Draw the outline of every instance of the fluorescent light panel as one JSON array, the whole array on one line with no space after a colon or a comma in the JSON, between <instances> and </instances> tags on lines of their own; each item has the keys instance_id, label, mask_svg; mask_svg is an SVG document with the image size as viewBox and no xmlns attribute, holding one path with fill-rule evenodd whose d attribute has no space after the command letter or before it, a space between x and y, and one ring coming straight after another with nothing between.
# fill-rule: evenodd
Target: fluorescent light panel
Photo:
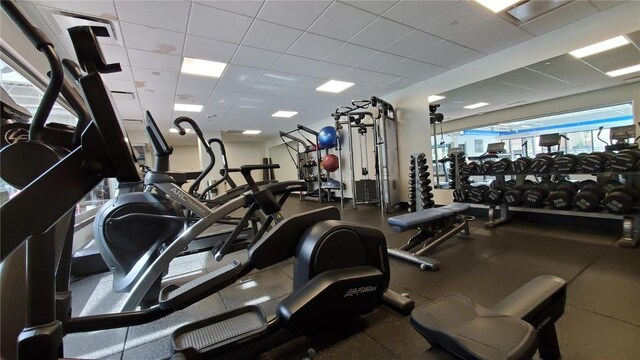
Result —
<instances>
[{"instance_id":1,"label":"fluorescent light panel","mask_svg":"<svg viewBox=\"0 0 640 360\"><path fill-rule=\"evenodd\" d=\"M217 62L199 59L184 57L181 72L187 74L211 77L220 77L227 65L226 63Z\"/></svg>"},{"instance_id":2,"label":"fluorescent light panel","mask_svg":"<svg viewBox=\"0 0 640 360\"><path fill-rule=\"evenodd\" d=\"M272 117L289 118L297 114L299 112L293 111L277 111L276 113L272 114Z\"/></svg>"},{"instance_id":3,"label":"fluorescent light panel","mask_svg":"<svg viewBox=\"0 0 640 360\"><path fill-rule=\"evenodd\" d=\"M613 38L585 47L572 51L569 54L577 58L581 58L622 46L630 43L624 36L619 36L614 38Z\"/></svg>"},{"instance_id":4,"label":"fluorescent light panel","mask_svg":"<svg viewBox=\"0 0 640 360\"><path fill-rule=\"evenodd\" d=\"M616 70L608 72L605 74L611 77L615 77L624 75L640 71L640 64L632 66L629 67Z\"/></svg>"},{"instance_id":5,"label":"fluorescent light panel","mask_svg":"<svg viewBox=\"0 0 640 360\"><path fill-rule=\"evenodd\" d=\"M174 128L170 128L169 131L171 133L176 133L180 132L178 130ZM187 128L185 130L186 133L190 133L191 131L191 129Z\"/></svg>"},{"instance_id":6,"label":"fluorescent light panel","mask_svg":"<svg viewBox=\"0 0 640 360\"><path fill-rule=\"evenodd\" d=\"M441 100L445 98L444 96L434 95L432 95L428 97L428 102L430 103L435 102Z\"/></svg>"},{"instance_id":7,"label":"fluorescent light panel","mask_svg":"<svg viewBox=\"0 0 640 360\"><path fill-rule=\"evenodd\" d=\"M243 131L243 134L248 135L255 135L261 133L261 131L259 130L247 130Z\"/></svg>"},{"instance_id":8,"label":"fluorescent light panel","mask_svg":"<svg viewBox=\"0 0 640 360\"><path fill-rule=\"evenodd\" d=\"M491 104L484 102L480 102L478 103L473 104L466 106L463 107L466 109L475 109L489 105Z\"/></svg>"},{"instance_id":9,"label":"fluorescent light panel","mask_svg":"<svg viewBox=\"0 0 640 360\"><path fill-rule=\"evenodd\" d=\"M187 104L181 104L177 103L175 104L174 105L174 110L176 111L195 112L199 112L202 110L203 106L204 105Z\"/></svg>"},{"instance_id":10,"label":"fluorescent light panel","mask_svg":"<svg viewBox=\"0 0 640 360\"><path fill-rule=\"evenodd\" d=\"M339 93L349 88L354 85L356 85L354 83L334 80L331 80L317 88L316 87L316 91L319 91L335 93Z\"/></svg>"},{"instance_id":11,"label":"fluorescent light panel","mask_svg":"<svg viewBox=\"0 0 640 360\"><path fill-rule=\"evenodd\" d=\"M475 0L475 1L494 12L495 13L497 13L512 5L517 3L521 1L522 0Z\"/></svg>"}]
</instances>

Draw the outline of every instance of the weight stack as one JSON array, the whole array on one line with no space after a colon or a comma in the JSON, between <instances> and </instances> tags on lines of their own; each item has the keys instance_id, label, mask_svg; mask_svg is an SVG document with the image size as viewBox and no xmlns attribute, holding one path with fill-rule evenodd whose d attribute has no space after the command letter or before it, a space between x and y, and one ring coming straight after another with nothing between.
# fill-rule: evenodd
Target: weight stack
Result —
<instances>
[{"instance_id":1,"label":"weight stack","mask_svg":"<svg viewBox=\"0 0 640 360\"><path fill-rule=\"evenodd\" d=\"M466 161L466 157L464 153L460 151L460 153L450 155L450 163L448 171L449 179L449 188L454 189L458 188L458 185L463 186L469 184L469 176L464 176L462 175L456 176L456 166L458 169L458 174L462 174L461 170Z\"/></svg>"}]
</instances>

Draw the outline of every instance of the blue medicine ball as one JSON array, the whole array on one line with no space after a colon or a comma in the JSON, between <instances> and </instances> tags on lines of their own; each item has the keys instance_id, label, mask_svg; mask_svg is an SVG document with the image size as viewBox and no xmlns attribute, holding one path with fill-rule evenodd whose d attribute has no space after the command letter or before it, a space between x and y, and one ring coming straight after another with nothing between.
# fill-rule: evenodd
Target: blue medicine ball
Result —
<instances>
[{"instance_id":1,"label":"blue medicine ball","mask_svg":"<svg viewBox=\"0 0 640 360\"><path fill-rule=\"evenodd\" d=\"M322 149L333 148L337 146L337 135L335 127L331 126L326 126L320 130L318 137L318 144Z\"/></svg>"}]
</instances>

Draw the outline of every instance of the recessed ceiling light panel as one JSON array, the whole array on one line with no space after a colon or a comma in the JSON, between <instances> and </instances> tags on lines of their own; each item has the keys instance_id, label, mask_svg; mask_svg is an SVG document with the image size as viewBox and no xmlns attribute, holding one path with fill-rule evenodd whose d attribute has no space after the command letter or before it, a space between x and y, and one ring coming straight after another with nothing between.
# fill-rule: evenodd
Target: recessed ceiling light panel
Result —
<instances>
[{"instance_id":1,"label":"recessed ceiling light panel","mask_svg":"<svg viewBox=\"0 0 640 360\"><path fill-rule=\"evenodd\" d=\"M290 118L298 113L299 112L293 111L277 111L276 113L272 114L272 117L289 118Z\"/></svg>"},{"instance_id":2,"label":"recessed ceiling light panel","mask_svg":"<svg viewBox=\"0 0 640 360\"><path fill-rule=\"evenodd\" d=\"M174 110L176 111L195 112L199 112L203 109L203 105L190 104L181 104L177 103L175 104L174 105Z\"/></svg>"},{"instance_id":3,"label":"recessed ceiling light panel","mask_svg":"<svg viewBox=\"0 0 640 360\"><path fill-rule=\"evenodd\" d=\"M354 85L356 85L354 83L334 80L331 80L317 88L316 87L316 91L328 92L335 93L339 93L349 88Z\"/></svg>"},{"instance_id":4,"label":"recessed ceiling light panel","mask_svg":"<svg viewBox=\"0 0 640 360\"><path fill-rule=\"evenodd\" d=\"M495 13L497 13L505 9L510 6L522 1L523 0L475 0L475 1L494 12Z\"/></svg>"},{"instance_id":5,"label":"recessed ceiling light panel","mask_svg":"<svg viewBox=\"0 0 640 360\"><path fill-rule=\"evenodd\" d=\"M473 104L466 106L463 107L466 109L475 109L489 105L491 104L484 102L480 102L478 103Z\"/></svg>"},{"instance_id":6,"label":"recessed ceiling light panel","mask_svg":"<svg viewBox=\"0 0 640 360\"><path fill-rule=\"evenodd\" d=\"M197 75L199 76L216 77L216 78L220 77L227 65L226 63L217 62L199 59L184 57L181 72L187 74Z\"/></svg>"},{"instance_id":7,"label":"recessed ceiling light panel","mask_svg":"<svg viewBox=\"0 0 640 360\"><path fill-rule=\"evenodd\" d=\"M594 44L572 51L569 54L577 58L581 58L622 46L630 43L624 36L619 36L614 38L610 39Z\"/></svg>"},{"instance_id":8,"label":"recessed ceiling light panel","mask_svg":"<svg viewBox=\"0 0 640 360\"><path fill-rule=\"evenodd\" d=\"M250 135L256 135L262 132L259 130L246 130L241 134Z\"/></svg>"},{"instance_id":9,"label":"recessed ceiling light panel","mask_svg":"<svg viewBox=\"0 0 640 360\"><path fill-rule=\"evenodd\" d=\"M640 71L640 64L632 66L629 67L616 70L608 72L605 74L611 77L615 77L624 75Z\"/></svg>"},{"instance_id":10,"label":"recessed ceiling light panel","mask_svg":"<svg viewBox=\"0 0 640 360\"><path fill-rule=\"evenodd\" d=\"M170 128L169 131L171 133L179 133L179 131L175 128ZM191 131L191 129L187 128L185 129L184 129L186 133L190 133Z\"/></svg>"},{"instance_id":11,"label":"recessed ceiling light panel","mask_svg":"<svg viewBox=\"0 0 640 360\"><path fill-rule=\"evenodd\" d=\"M446 98L443 96L436 95L432 95L428 97L428 102L430 103L435 102Z\"/></svg>"}]
</instances>

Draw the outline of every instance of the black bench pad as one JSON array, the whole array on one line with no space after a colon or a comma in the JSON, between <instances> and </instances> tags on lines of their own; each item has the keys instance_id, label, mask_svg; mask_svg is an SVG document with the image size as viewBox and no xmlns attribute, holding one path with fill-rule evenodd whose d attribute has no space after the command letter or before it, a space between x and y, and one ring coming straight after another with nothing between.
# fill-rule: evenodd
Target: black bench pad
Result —
<instances>
[{"instance_id":1,"label":"black bench pad","mask_svg":"<svg viewBox=\"0 0 640 360\"><path fill-rule=\"evenodd\" d=\"M536 331L531 325L520 319L500 314L476 304L464 296L456 294L448 294L428 305L414 310L411 315L411 323L414 327L429 343L443 347L460 358L473 360L480 359L502 360L531 359L537 349L537 342Z\"/></svg>"}]
</instances>

